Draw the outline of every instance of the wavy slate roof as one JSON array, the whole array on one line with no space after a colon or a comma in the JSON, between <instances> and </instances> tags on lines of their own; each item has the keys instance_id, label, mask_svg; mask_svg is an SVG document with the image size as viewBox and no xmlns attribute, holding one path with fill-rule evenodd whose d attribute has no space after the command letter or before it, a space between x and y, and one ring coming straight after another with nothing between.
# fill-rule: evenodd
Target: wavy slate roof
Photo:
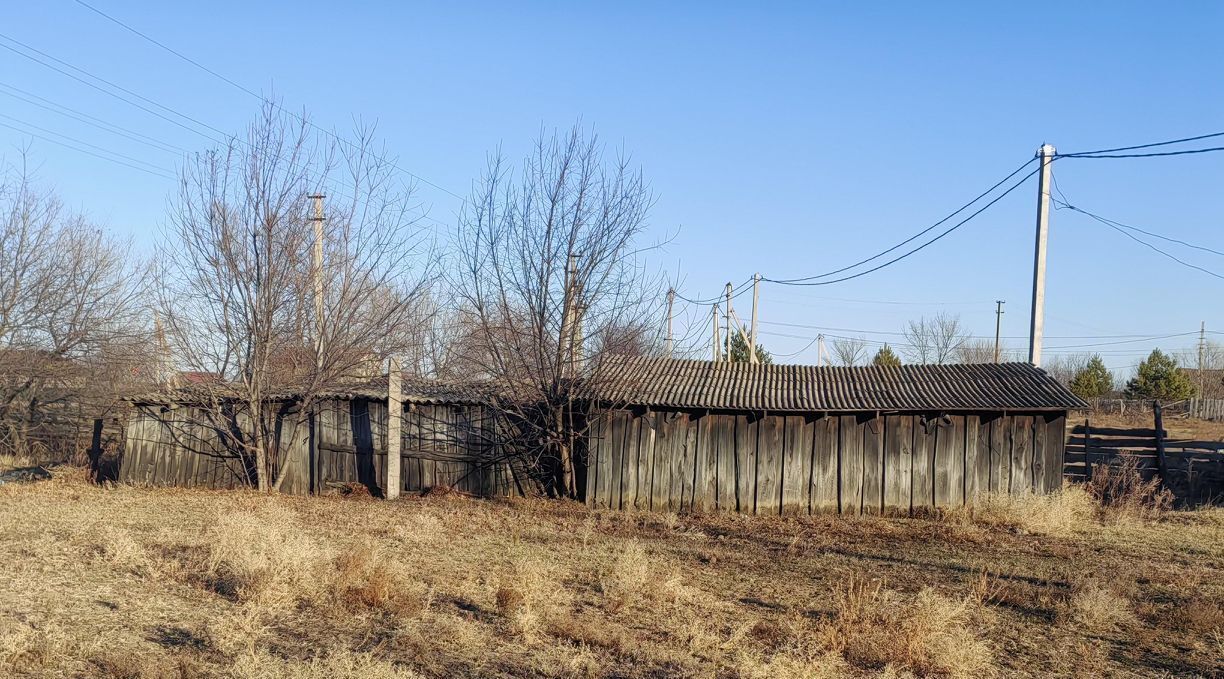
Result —
<instances>
[{"instance_id":1,"label":"wavy slate roof","mask_svg":"<svg viewBox=\"0 0 1224 679\"><path fill-rule=\"evenodd\" d=\"M425 405L457 404L472 405L489 402L499 391L491 384L486 382L450 382L404 375L401 390L404 402ZM157 390L130 396L126 400L136 403L156 404L173 402L178 403L234 398L238 392L229 385L191 383L178 388ZM385 375L365 380L325 388L314 394L318 398L359 399L385 400L387 395L387 379ZM297 398L301 392L294 389L281 389L268 394L267 398L272 400Z\"/></svg>"},{"instance_id":2,"label":"wavy slate roof","mask_svg":"<svg viewBox=\"0 0 1224 679\"><path fill-rule=\"evenodd\" d=\"M606 359L599 368L595 387L598 401L665 408L792 411L1021 410L1034 411L1079 409L1088 405L1042 370L1027 363L877 367L821 367L806 365L760 365L660 358L647 359L618 357Z\"/></svg>"}]
</instances>

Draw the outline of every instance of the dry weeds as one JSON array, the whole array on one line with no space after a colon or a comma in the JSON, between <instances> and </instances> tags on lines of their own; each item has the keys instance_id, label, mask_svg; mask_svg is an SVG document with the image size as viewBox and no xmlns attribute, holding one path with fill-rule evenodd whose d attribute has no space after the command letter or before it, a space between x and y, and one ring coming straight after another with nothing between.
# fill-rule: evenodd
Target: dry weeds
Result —
<instances>
[{"instance_id":1,"label":"dry weeds","mask_svg":"<svg viewBox=\"0 0 1224 679\"><path fill-rule=\"evenodd\" d=\"M1224 640L1224 510L1137 512L1118 522L1081 487L1049 497L985 499L944 519L704 516L595 511L573 504L525 500L485 502L454 496L386 502L355 498L304 498L180 489L96 488L77 470L61 467L52 481L0 487L0 675L136 677L693 676L745 677L1151 675L1220 675Z\"/></svg>"}]
</instances>

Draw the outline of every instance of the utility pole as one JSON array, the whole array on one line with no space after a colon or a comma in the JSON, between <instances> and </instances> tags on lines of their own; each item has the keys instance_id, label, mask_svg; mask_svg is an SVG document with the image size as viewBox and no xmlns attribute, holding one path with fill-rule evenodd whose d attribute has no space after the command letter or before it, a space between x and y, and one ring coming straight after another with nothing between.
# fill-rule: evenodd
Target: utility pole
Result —
<instances>
[{"instance_id":1,"label":"utility pole","mask_svg":"<svg viewBox=\"0 0 1224 679\"><path fill-rule=\"evenodd\" d=\"M575 335L577 297L576 290L577 254L569 254L565 278L565 287L561 337L561 348L563 359L566 364L561 372L568 377L574 376L576 366Z\"/></svg>"},{"instance_id":2,"label":"utility pole","mask_svg":"<svg viewBox=\"0 0 1224 679\"><path fill-rule=\"evenodd\" d=\"M673 345L673 310L675 294L674 288L669 288L667 295L667 313L666 326L665 349L666 354L670 358L674 358Z\"/></svg>"},{"instance_id":3,"label":"utility pole","mask_svg":"<svg viewBox=\"0 0 1224 679\"><path fill-rule=\"evenodd\" d=\"M316 338L315 346L316 352L316 369L321 371L323 359L323 346L324 324L323 320L324 304L323 265L324 210L323 201L325 197L322 193L307 196L313 201L313 215L311 219L314 229L314 236L312 270L314 287L314 303L316 327L315 326Z\"/></svg>"},{"instance_id":4,"label":"utility pole","mask_svg":"<svg viewBox=\"0 0 1224 679\"><path fill-rule=\"evenodd\" d=\"M1204 367L1206 343L1205 334L1205 321L1201 321L1200 330L1200 336L1198 346L1198 366L1199 388L1199 397L1204 396L1205 386L1205 378Z\"/></svg>"},{"instance_id":5,"label":"utility pole","mask_svg":"<svg viewBox=\"0 0 1224 679\"><path fill-rule=\"evenodd\" d=\"M1043 144L1038 151L1037 155L1041 164L1039 176L1033 288L1030 331L1029 362L1036 367L1040 367L1044 319L1045 280L1052 164L1056 151L1052 145Z\"/></svg>"},{"instance_id":6,"label":"utility pole","mask_svg":"<svg viewBox=\"0 0 1224 679\"><path fill-rule=\"evenodd\" d=\"M825 350L824 335L819 333L817 338L818 344L818 366L823 367L825 363Z\"/></svg>"},{"instance_id":7,"label":"utility pole","mask_svg":"<svg viewBox=\"0 0 1224 679\"><path fill-rule=\"evenodd\" d=\"M718 311L718 307L716 304L711 307L711 315L713 335L712 350L713 355L712 359L714 363L720 363L721 350L719 334Z\"/></svg>"},{"instance_id":8,"label":"utility pole","mask_svg":"<svg viewBox=\"0 0 1224 679\"><path fill-rule=\"evenodd\" d=\"M756 353L756 341L758 329L758 311L760 274L756 272L753 276L753 296L751 314L751 324L748 342L749 363L753 364L759 363Z\"/></svg>"},{"instance_id":9,"label":"utility pole","mask_svg":"<svg viewBox=\"0 0 1224 679\"><path fill-rule=\"evenodd\" d=\"M994 363L998 364L1000 361L1000 343L1001 317L1004 312L1003 307L1006 301L1000 300L996 300L996 331L994 349Z\"/></svg>"},{"instance_id":10,"label":"utility pole","mask_svg":"<svg viewBox=\"0 0 1224 679\"><path fill-rule=\"evenodd\" d=\"M725 287L726 305L727 307L726 312L725 327L726 335L725 339L726 347L726 361L732 362L731 351L732 342L731 327L732 303L732 295L733 287L732 283L728 282Z\"/></svg>"},{"instance_id":11,"label":"utility pole","mask_svg":"<svg viewBox=\"0 0 1224 679\"><path fill-rule=\"evenodd\" d=\"M388 364L387 438L386 481L384 491L384 497L389 500L399 498L401 489L401 440L403 407L401 378L402 372L399 360L395 357L390 357Z\"/></svg>"}]
</instances>

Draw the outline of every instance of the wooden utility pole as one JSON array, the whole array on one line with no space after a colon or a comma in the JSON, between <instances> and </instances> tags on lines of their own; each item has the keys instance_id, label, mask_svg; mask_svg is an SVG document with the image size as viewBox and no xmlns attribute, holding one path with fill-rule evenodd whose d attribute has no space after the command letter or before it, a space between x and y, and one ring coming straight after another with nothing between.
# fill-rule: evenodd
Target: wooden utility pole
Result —
<instances>
[{"instance_id":1,"label":"wooden utility pole","mask_svg":"<svg viewBox=\"0 0 1224 679\"><path fill-rule=\"evenodd\" d=\"M387 435L386 482L384 493L385 499L394 499L399 497L401 488L401 423L403 411L401 378L402 374L399 360L394 357L389 359L387 386L388 391L387 408Z\"/></svg>"},{"instance_id":2,"label":"wooden utility pole","mask_svg":"<svg viewBox=\"0 0 1224 679\"><path fill-rule=\"evenodd\" d=\"M751 325L748 340L749 363L753 364L759 363L756 352L756 343L758 328L759 285L761 278L759 273L753 274L753 294L751 314Z\"/></svg>"},{"instance_id":3,"label":"wooden utility pole","mask_svg":"<svg viewBox=\"0 0 1224 679\"><path fill-rule=\"evenodd\" d=\"M725 287L726 305L725 331L726 357L727 363L732 361L731 351L732 343L731 325L732 305L732 297L733 287L732 283L728 282Z\"/></svg>"},{"instance_id":4,"label":"wooden utility pole","mask_svg":"<svg viewBox=\"0 0 1224 679\"><path fill-rule=\"evenodd\" d=\"M721 348L719 334L718 311L718 305L713 305L711 311L712 329L713 333L712 352L713 354L712 358L713 362L717 363L721 361Z\"/></svg>"},{"instance_id":5,"label":"wooden utility pole","mask_svg":"<svg viewBox=\"0 0 1224 679\"><path fill-rule=\"evenodd\" d=\"M669 288L667 295L667 313L666 326L665 349L666 354L670 358L674 357L673 319L673 311L675 295L674 288Z\"/></svg>"},{"instance_id":6,"label":"wooden utility pole","mask_svg":"<svg viewBox=\"0 0 1224 679\"><path fill-rule=\"evenodd\" d=\"M1206 343L1205 336L1205 321L1201 321L1200 330L1200 336L1198 346L1198 367L1199 389L1199 397L1204 397L1205 393L1205 378L1204 367Z\"/></svg>"},{"instance_id":7,"label":"wooden utility pole","mask_svg":"<svg viewBox=\"0 0 1224 679\"><path fill-rule=\"evenodd\" d=\"M1006 301L1000 300L996 300L996 331L994 349L994 363L998 364L1000 361L1000 343L1001 317L1004 312L1003 307Z\"/></svg>"},{"instance_id":8,"label":"wooden utility pole","mask_svg":"<svg viewBox=\"0 0 1224 679\"><path fill-rule=\"evenodd\" d=\"M1044 317L1044 308L1046 265L1052 163L1054 159L1056 151L1052 145L1042 144L1037 154L1041 164L1039 177L1033 287L1030 332L1029 363L1040 368Z\"/></svg>"},{"instance_id":9,"label":"wooden utility pole","mask_svg":"<svg viewBox=\"0 0 1224 679\"><path fill-rule=\"evenodd\" d=\"M323 360L324 308L323 260L324 250L324 208L323 201L325 196L321 194L307 196L313 201L313 215L311 219L314 229L314 236L312 266L312 273L314 288L315 331L316 369L321 369Z\"/></svg>"}]
</instances>

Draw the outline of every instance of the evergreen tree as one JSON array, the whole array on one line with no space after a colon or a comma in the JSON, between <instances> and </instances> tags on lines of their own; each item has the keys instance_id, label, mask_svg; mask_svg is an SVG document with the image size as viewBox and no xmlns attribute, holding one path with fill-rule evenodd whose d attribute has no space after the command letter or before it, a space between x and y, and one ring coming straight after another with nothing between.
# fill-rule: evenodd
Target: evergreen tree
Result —
<instances>
[{"instance_id":1,"label":"evergreen tree","mask_svg":"<svg viewBox=\"0 0 1224 679\"><path fill-rule=\"evenodd\" d=\"M1070 390L1081 398L1088 399L1098 398L1111 392L1114 388L1113 374L1108 370L1099 355L1094 355L1085 366L1076 372L1070 381Z\"/></svg>"},{"instance_id":2,"label":"evergreen tree","mask_svg":"<svg viewBox=\"0 0 1224 679\"><path fill-rule=\"evenodd\" d=\"M748 362L749 358L748 346L746 341L741 333L733 330L730 345L730 362ZM763 364L771 364L773 361L772 355L758 342L755 347L755 351L758 363Z\"/></svg>"},{"instance_id":3,"label":"evergreen tree","mask_svg":"<svg viewBox=\"0 0 1224 679\"><path fill-rule=\"evenodd\" d=\"M886 343L878 351L872 361L872 365L883 367L900 367L902 364L899 358Z\"/></svg>"},{"instance_id":4,"label":"evergreen tree","mask_svg":"<svg viewBox=\"0 0 1224 679\"><path fill-rule=\"evenodd\" d=\"M1126 384L1126 393L1128 398L1173 401L1185 399L1194 396L1196 389L1190 377L1179 369L1175 358L1156 349L1139 366L1135 377Z\"/></svg>"}]
</instances>

